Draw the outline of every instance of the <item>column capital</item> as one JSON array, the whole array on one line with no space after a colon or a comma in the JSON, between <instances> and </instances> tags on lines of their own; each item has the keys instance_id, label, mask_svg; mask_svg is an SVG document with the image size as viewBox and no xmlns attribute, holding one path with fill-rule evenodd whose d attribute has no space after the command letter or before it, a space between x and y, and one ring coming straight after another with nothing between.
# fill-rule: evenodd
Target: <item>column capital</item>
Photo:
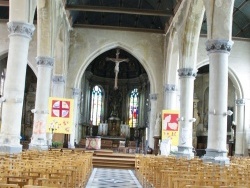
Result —
<instances>
[{"instance_id":1,"label":"column capital","mask_svg":"<svg viewBox=\"0 0 250 188\"><path fill-rule=\"evenodd\" d=\"M46 56L38 56L37 58L36 56L37 65L40 66L40 65L45 66L51 66L52 67L54 63L54 58Z\"/></svg>"},{"instance_id":2,"label":"column capital","mask_svg":"<svg viewBox=\"0 0 250 188\"><path fill-rule=\"evenodd\" d=\"M53 83L65 83L65 79L64 76L55 75L54 77L53 75L53 80L52 78Z\"/></svg>"},{"instance_id":3,"label":"column capital","mask_svg":"<svg viewBox=\"0 0 250 188\"><path fill-rule=\"evenodd\" d=\"M237 105L245 105L245 100L243 99L237 99L235 100L236 104Z\"/></svg>"},{"instance_id":4,"label":"column capital","mask_svg":"<svg viewBox=\"0 0 250 188\"><path fill-rule=\"evenodd\" d=\"M189 68L182 68L178 69L178 75L181 77L196 77L197 73L197 69Z\"/></svg>"},{"instance_id":5,"label":"column capital","mask_svg":"<svg viewBox=\"0 0 250 188\"><path fill-rule=\"evenodd\" d=\"M150 100L157 100L158 94L149 94L150 98Z\"/></svg>"},{"instance_id":6,"label":"column capital","mask_svg":"<svg viewBox=\"0 0 250 188\"><path fill-rule=\"evenodd\" d=\"M81 94L81 89L77 88L72 88L73 96L77 97L78 96Z\"/></svg>"},{"instance_id":7,"label":"column capital","mask_svg":"<svg viewBox=\"0 0 250 188\"><path fill-rule=\"evenodd\" d=\"M220 39L214 40L210 39L212 40L207 40L206 45L206 49L208 52L209 53L220 52L229 53L231 50L233 43L234 42L230 40L226 40Z\"/></svg>"},{"instance_id":8,"label":"column capital","mask_svg":"<svg viewBox=\"0 0 250 188\"><path fill-rule=\"evenodd\" d=\"M26 23L22 22L8 22L7 25L9 33L10 33L9 36L21 36L26 37L30 39L32 38L35 28L33 24Z\"/></svg>"},{"instance_id":9,"label":"column capital","mask_svg":"<svg viewBox=\"0 0 250 188\"><path fill-rule=\"evenodd\" d=\"M165 92L171 92L176 91L176 85L174 84L165 84L164 88L165 86L164 90L165 88Z\"/></svg>"}]
</instances>

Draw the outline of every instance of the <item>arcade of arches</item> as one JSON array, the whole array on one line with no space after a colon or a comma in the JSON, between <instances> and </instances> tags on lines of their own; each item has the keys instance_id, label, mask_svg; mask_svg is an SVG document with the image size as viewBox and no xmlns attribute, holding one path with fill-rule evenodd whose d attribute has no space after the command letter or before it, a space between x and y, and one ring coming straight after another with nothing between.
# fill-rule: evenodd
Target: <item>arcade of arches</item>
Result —
<instances>
[{"instance_id":1,"label":"arcade of arches","mask_svg":"<svg viewBox=\"0 0 250 188\"><path fill-rule=\"evenodd\" d=\"M132 30L85 27L74 27L70 18L75 15L64 4L71 1L56 0L52 3L48 0L31 1L27 0L10 0L8 20L1 19L0 26L1 116L0 152L17 153L22 152L23 146L19 143L28 143L28 149L47 150L52 141L62 142L66 146L72 148L79 146L82 140L88 136L106 136L105 139L116 138L121 140L134 141L139 148L136 152L145 152L147 147L152 148L154 152L158 153L158 141L161 137L161 126L157 119L163 110L179 110L178 122L179 130L178 144L170 149L177 156L194 158L193 146L203 156L203 160L219 163L229 163L228 155L247 156L250 146L249 131L250 119L248 115L250 109L249 64L250 58L249 54L250 42L248 38L235 37L232 30L233 18L236 12L235 7L239 1L227 0L183 0L175 1L174 13L164 26L164 33L140 29L139 31ZM69 98L74 100L73 132L69 135L46 133L45 128L49 111L48 106L49 97ZM93 93L93 89L97 85L99 90L99 95ZM33 131L38 122L41 127L40 131ZM204 21L208 27L204 29ZM115 120L115 124L109 125Z\"/></svg>"}]
</instances>

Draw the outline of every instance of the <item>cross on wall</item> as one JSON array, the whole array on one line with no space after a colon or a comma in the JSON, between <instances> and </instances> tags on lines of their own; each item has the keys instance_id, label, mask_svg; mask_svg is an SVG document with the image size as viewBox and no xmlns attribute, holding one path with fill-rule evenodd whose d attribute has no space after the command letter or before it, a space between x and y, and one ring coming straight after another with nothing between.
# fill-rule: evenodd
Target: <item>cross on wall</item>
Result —
<instances>
[{"instance_id":1,"label":"cross on wall","mask_svg":"<svg viewBox=\"0 0 250 188\"><path fill-rule=\"evenodd\" d=\"M115 67L114 70L115 74L115 78L114 89L117 90L118 88L117 83L118 85L118 78L119 68L119 64L122 62L129 62L129 59L128 58L124 59L119 58L120 50L118 47L116 50L116 58L111 58L107 57L106 60L106 61L110 61L115 63Z\"/></svg>"}]
</instances>

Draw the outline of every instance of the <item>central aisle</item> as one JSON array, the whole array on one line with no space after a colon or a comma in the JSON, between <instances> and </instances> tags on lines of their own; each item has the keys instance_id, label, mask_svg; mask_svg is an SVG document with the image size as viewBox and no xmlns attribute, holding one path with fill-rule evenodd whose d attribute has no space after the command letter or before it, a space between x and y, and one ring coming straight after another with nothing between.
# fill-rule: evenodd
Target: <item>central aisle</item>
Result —
<instances>
[{"instance_id":1,"label":"central aisle","mask_svg":"<svg viewBox=\"0 0 250 188\"><path fill-rule=\"evenodd\" d=\"M142 187L135 176L132 170L116 169L98 168L94 168L89 180L86 186L86 188L108 188L106 187L113 188L111 187L120 188L128 187L131 188L142 188Z\"/></svg>"}]
</instances>

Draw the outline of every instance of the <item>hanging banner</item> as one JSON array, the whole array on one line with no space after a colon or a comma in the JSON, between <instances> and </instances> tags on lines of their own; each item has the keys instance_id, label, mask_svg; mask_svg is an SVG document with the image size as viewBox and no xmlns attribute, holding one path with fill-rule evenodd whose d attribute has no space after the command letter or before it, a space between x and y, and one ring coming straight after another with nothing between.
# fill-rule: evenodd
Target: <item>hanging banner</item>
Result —
<instances>
[{"instance_id":1,"label":"hanging banner","mask_svg":"<svg viewBox=\"0 0 250 188\"><path fill-rule=\"evenodd\" d=\"M50 97L49 100L49 112L47 124L46 128L46 132L51 133L58 133L71 134L72 130L73 122L73 114L74 100L72 99L58 98Z\"/></svg>"},{"instance_id":2,"label":"hanging banner","mask_svg":"<svg viewBox=\"0 0 250 188\"><path fill-rule=\"evenodd\" d=\"M171 139L171 145L176 146L178 146L179 134L179 127L178 120L177 120L179 116L179 111L175 110L163 110L162 113L162 140L167 139Z\"/></svg>"}]
</instances>

